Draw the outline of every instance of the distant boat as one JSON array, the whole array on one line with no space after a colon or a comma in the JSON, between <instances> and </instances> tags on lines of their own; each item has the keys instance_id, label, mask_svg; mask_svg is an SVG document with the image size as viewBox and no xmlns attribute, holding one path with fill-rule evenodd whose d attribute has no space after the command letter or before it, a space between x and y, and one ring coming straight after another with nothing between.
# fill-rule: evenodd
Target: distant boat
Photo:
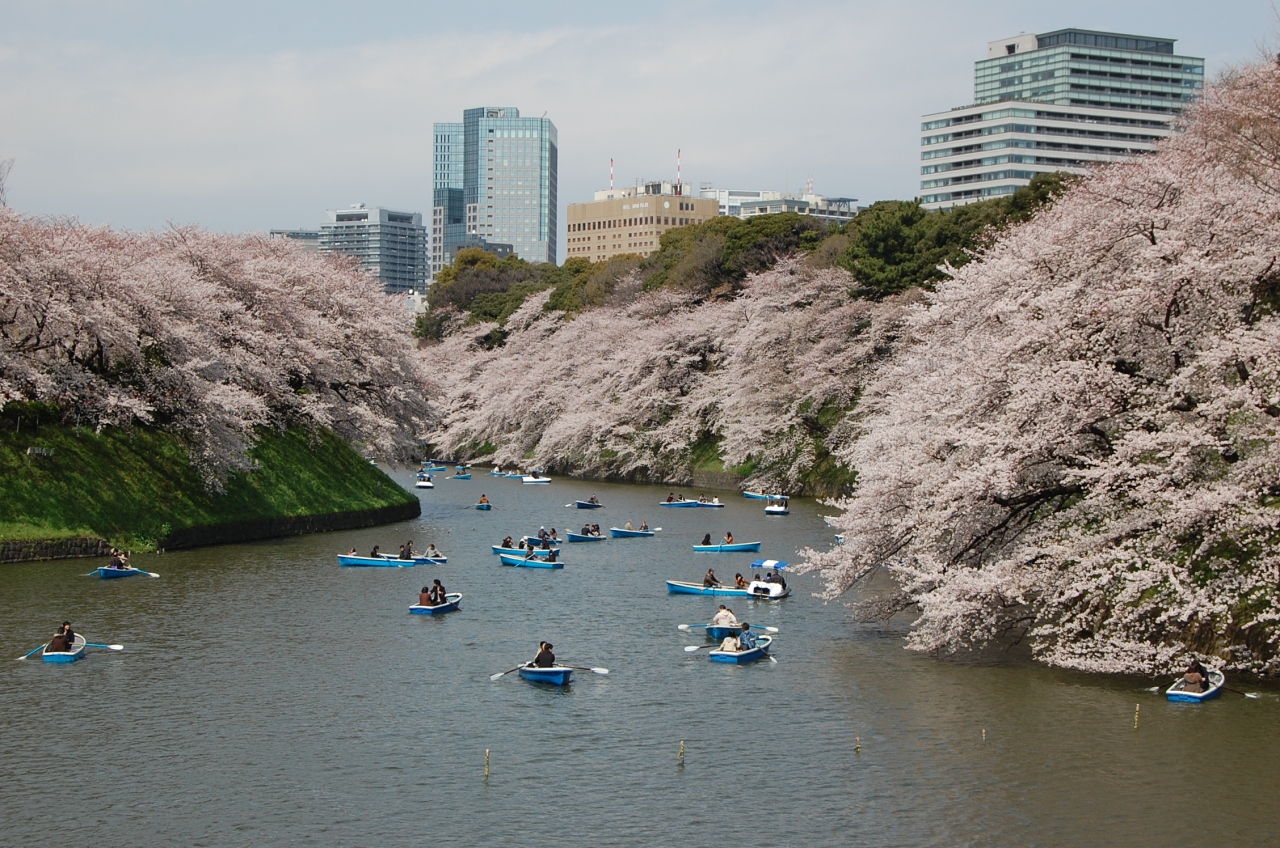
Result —
<instances>
[{"instance_id":1,"label":"distant boat","mask_svg":"<svg viewBox=\"0 0 1280 848\"><path fill-rule=\"evenodd\" d=\"M742 543L702 545L693 545L694 552L754 552L759 551L762 544L761 542L752 542L748 543Z\"/></svg>"},{"instance_id":2,"label":"distant boat","mask_svg":"<svg viewBox=\"0 0 1280 848\"><path fill-rule=\"evenodd\" d=\"M755 598L761 600L775 600L787 597L790 593L789 588L775 583L767 583L763 581L752 581L746 589L727 586L704 587L701 583L695 583L669 580L665 582L670 594L689 594L709 596Z\"/></svg>"},{"instance_id":3,"label":"distant boat","mask_svg":"<svg viewBox=\"0 0 1280 848\"><path fill-rule=\"evenodd\" d=\"M469 473L456 473L453 475L453 479L460 480L468 480L472 479L472 475Z\"/></svg>"},{"instance_id":4,"label":"distant boat","mask_svg":"<svg viewBox=\"0 0 1280 848\"><path fill-rule=\"evenodd\" d=\"M765 505L764 512L767 515L787 515L791 512L785 502L781 503L771 503Z\"/></svg>"},{"instance_id":5,"label":"distant boat","mask_svg":"<svg viewBox=\"0 0 1280 848\"><path fill-rule=\"evenodd\" d=\"M414 567L417 563L412 560L401 560L397 558L387 558L383 556L371 557L344 554L338 556L339 565L346 567Z\"/></svg>"},{"instance_id":6,"label":"distant boat","mask_svg":"<svg viewBox=\"0 0 1280 848\"><path fill-rule=\"evenodd\" d=\"M788 499L788 495L782 494L770 494L761 492L745 491L743 493L744 498L753 499L778 500Z\"/></svg>"},{"instance_id":7,"label":"distant boat","mask_svg":"<svg viewBox=\"0 0 1280 848\"><path fill-rule=\"evenodd\" d=\"M560 561L553 561L536 557L528 558L516 555L500 554L499 558L502 564L515 567L519 567L553 569L563 569L564 563Z\"/></svg>"},{"instance_id":8,"label":"distant boat","mask_svg":"<svg viewBox=\"0 0 1280 848\"><path fill-rule=\"evenodd\" d=\"M475 509L483 511L487 511L492 509L492 504L487 502L483 502L475 504Z\"/></svg>"},{"instance_id":9,"label":"distant boat","mask_svg":"<svg viewBox=\"0 0 1280 848\"><path fill-rule=\"evenodd\" d=\"M1201 703L1219 697L1225 684L1225 676L1221 671L1208 670L1209 684L1208 690L1199 693L1186 691L1186 679L1179 679L1166 690L1167 700L1175 702L1192 703Z\"/></svg>"},{"instance_id":10,"label":"distant boat","mask_svg":"<svg viewBox=\"0 0 1280 848\"><path fill-rule=\"evenodd\" d=\"M434 489L434 483L428 479L420 479L415 482L415 488L424 489Z\"/></svg>"},{"instance_id":11,"label":"distant boat","mask_svg":"<svg viewBox=\"0 0 1280 848\"><path fill-rule=\"evenodd\" d=\"M534 475L525 475L521 477L523 484L548 484L551 482L551 478Z\"/></svg>"},{"instance_id":12,"label":"distant boat","mask_svg":"<svg viewBox=\"0 0 1280 848\"><path fill-rule=\"evenodd\" d=\"M44 662L59 663L71 663L84 657L86 646L86 640L81 634L75 634L72 644L68 651L55 652L49 651L47 644L42 651L42 658Z\"/></svg>"},{"instance_id":13,"label":"distant boat","mask_svg":"<svg viewBox=\"0 0 1280 848\"><path fill-rule=\"evenodd\" d=\"M427 605L415 604L409 607L410 612L416 614L441 614L456 611L460 608L459 603L462 597L462 593L447 593L445 596L447 602L431 606Z\"/></svg>"},{"instance_id":14,"label":"distant boat","mask_svg":"<svg viewBox=\"0 0 1280 848\"><path fill-rule=\"evenodd\" d=\"M494 545L490 547L494 555L500 555L505 554L509 556L524 558L528 549L512 548L507 548L500 545ZM559 554L560 548L554 547L549 549L538 548L534 548L532 556L539 558L548 558L553 551Z\"/></svg>"},{"instance_id":15,"label":"distant boat","mask_svg":"<svg viewBox=\"0 0 1280 848\"><path fill-rule=\"evenodd\" d=\"M575 533L566 531L566 537L568 542L589 542L602 541L608 538L602 535L586 534Z\"/></svg>"},{"instance_id":16,"label":"distant boat","mask_svg":"<svg viewBox=\"0 0 1280 848\"><path fill-rule=\"evenodd\" d=\"M596 509L603 508L603 504L595 502L578 500L574 502L578 509Z\"/></svg>"},{"instance_id":17,"label":"distant boat","mask_svg":"<svg viewBox=\"0 0 1280 848\"><path fill-rule=\"evenodd\" d=\"M570 681L573 668L555 666L549 667L539 667L531 665L525 665L518 669L519 676L527 680L561 686L567 685Z\"/></svg>"},{"instance_id":18,"label":"distant boat","mask_svg":"<svg viewBox=\"0 0 1280 848\"><path fill-rule=\"evenodd\" d=\"M616 538L651 537L655 535L654 531L650 530L634 530L612 527L609 530L611 535Z\"/></svg>"},{"instance_id":19,"label":"distant boat","mask_svg":"<svg viewBox=\"0 0 1280 848\"><path fill-rule=\"evenodd\" d=\"M443 471L447 469L447 465L434 464L431 464L423 466L423 470L430 472L439 471Z\"/></svg>"},{"instance_id":20,"label":"distant boat","mask_svg":"<svg viewBox=\"0 0 1280 848\"><path fill-rule=\"evenodd\" d=\"M85 576L96 576L103 579L115 579L136 576L140 574L147 574L150 573L133 567L115 568L104 566L94 570Z\"/></svg>"}]
</instances>

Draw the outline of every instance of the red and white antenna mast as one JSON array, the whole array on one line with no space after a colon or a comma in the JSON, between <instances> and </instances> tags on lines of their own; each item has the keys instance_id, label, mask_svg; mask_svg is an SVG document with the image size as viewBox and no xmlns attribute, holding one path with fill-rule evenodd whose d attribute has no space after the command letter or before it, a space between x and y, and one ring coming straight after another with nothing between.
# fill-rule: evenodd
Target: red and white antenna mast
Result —
<instances>
[{"instance_id":1,"label":"red and white antenna mast","mask_svg":"<svg viewBox=\"0 0 1280 848\"><path fill-rule=\"evenodd\" d=\"M677 195L682 195L682 191L681 187L682 183L681 176L681 150L678 148L677 155Z\"/></svg>"},{"instance_id":2,"label":"red and white antenna mast","mask_svg":"<svg viewBox=\"0 0 1280 848\"><path fill-rule=\"evenodd\" d=\"M612 157L610 160L610 179L609 188L611 192L614 188L614 161Z\"/></svg>"}]
</instances>

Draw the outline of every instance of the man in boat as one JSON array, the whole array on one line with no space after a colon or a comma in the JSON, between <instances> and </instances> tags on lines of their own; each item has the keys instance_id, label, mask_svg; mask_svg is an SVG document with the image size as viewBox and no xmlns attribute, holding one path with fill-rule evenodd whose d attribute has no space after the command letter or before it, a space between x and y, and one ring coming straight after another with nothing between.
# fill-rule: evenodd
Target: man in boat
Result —
<instances>
[{"instance_id":1,"label":"man in boat","mask_svg":"<svg viewBox=\"0 0 1280 848\"><path fill-rule=\"evenodd\" d=\"M672 503L676 501L674 493L669 493L668 497L666 500L667 503Z\"/></svg>"},{"instance_id":2,"label":"man in boat","mask_svg":"<svg viewBox=\"0 0 1280 848\"><path fill-rule=\"evenodd\" d=\"M584 524L581 530L581 535L590 535L591 531L591 524Z\"/></svg>"},{"instance_id":3,"label":"man in boat","mask_svg":"<svg viewBox=\"0 0 1280 848\"><path fill-rule=\"evenodd\" d=\"M60 630L50 640L44 648L45 652L50 653L57 653L66 652L70 650L74 640L68 636Z\"/></svg>"},{"instance_id":4,"label":"man in boat","mask_svg":"<svg viewBox=\"0 0 1280 848\"><path fill-rule=\"evenodd\" d=\"M433 543L430 542L427 550L424 555L429 558L438 558L442 556L441 552L435 547Z\"/></svg>"},{"instance_id":5,"label":"man in boat","mask_svg":"<svg viewBox=\"0 0 1280 848\"><path fill-rule=\"evenodd\" d=\"M545 526L541 526L537 534L539 539L543 541L546 541L548 537L548 533L546 531Z\"/></svg>"},{"instance_id":6,"label":"man in boat","mask_svg":"<svg viewBox=\"0 0 1280 848\"><path fill-rule=\"evenodd\" d=\"M513 542L512 537L508 535L502 541L500 546L504 548L510 549L514 546ZM523 547L523 542L521 546Z\"/></svg>"},{"instance_id":7,"label":"man in boat","mask_svg":"<svg viewBox=\"0 0 1280 848\"><path fill-rule=\"evenodd\" d=\"M435 579L429 592L429 595L433 606L440 605L446 603L446 591L439 579Z\"/></svg>"},{"instance_id":8,"label":"man in boat","mask_svg":"<svg viewBox=\"0 0 1280 848\"><path fill-rule=\"evenodd\" d=\"M553 647L551 643L544 641L540 643L539 651L532 662L532 665L543 668L554 667L556 663L555 656L552 651Z\"/></svg>"},{"instance_id":9,"label":"man in boat","mask_svg":"<svg viewBox=\"0 0 1280 848\"><path fill-rule=\"evenodd\" d=\"M751 632L749 623L744 621L740 623L741 631L738 637L740 651L748 651L757 648L756 638Z\"/></svg>"},{"instance_id":10,"label":"man in boat","mask_svg":"<svg viewBox=\"0 0 1280 848\"><path fill-rule=\"evenodd\" d=\"M410 540L406 542L405 548L406 552L410 558L413 558L416 554L413 541Z\"/></svg>"},{"instance_id":11,"label":"man in boat","mask_svg":"<svg viewBox=\"0 0 1280 848\"><path fill-rule=\"evenodd\" d=\"M629 531L633 530L632 522L628 519L625 524L624 527L625 530Z\"/></svg>"},{"instance_id":12,"label":"man in boat","mask_svg":"<svg viewBox=\"0 0 1280 848\"><path fill-rule=\"evenodd\" d=\"M592 504L599 505L598 497L594 493L590 497L588 502Z\"/></svg>"},{"instance_id":13,"label":"man in boat","mask_svg":"<svg viewBox=\"0 0 1280 848\"><path fill-rule=\"evenodd\" d=\"M485 494L480 495L479 504L489 504L490 502Z\"/></svg>"},{"instance_id":14,"label":"man in boat","mask_svg":"<svg viewBox=\"0 0 1280 848\"><path fill-rule=\"evenodd\" d=\"M558 561L558 555L559 551L555 549L549 549L549 553L547 558L549 562L553 562L553 563Z\"/></svg>"},{"instance_id":15,"label":"man in boat","mask_svg":"<svg viewBox=\"0 0 1280 848\"><path fill-rule=\"evenodd\" d=\"M111 559L108 567L112 569L126 569L127 567L123 553L114 547L111 552Z\"/></svg>"},{"instance_id":16,"label":"man in boat","mask_svg":"<svg viewBox=\"0 0 1280 848\"><path fill-rule=\"evenodd\" d=\"M734 544L733 539L733 535L731 531L727 531L723 540L723 544L730 545Z\"/></svg>"},{"instance_id":17,"label":"man in boat","mask_svg":"<svg viewBox=\"0 0 1280 848\"><path fill-rule=\"evenodd\" d=\"M412 555L408 552L405 545L400 545L399 548L398 560L408 560L412 559Z\"/></svg>"},{"instance_id":18,"label":"man in boat","mask_svg":"<svg viewBox=\"0 0 1280 848\"><path fill-rule=\"evenodd\" d=\"M714 626L721 627L737 626L736 615L723 604L721 604L718 610L713 617L710 624Z\"/></svg>"},{"instance_id":19,"label":"man in boat","mask_svg":"<svg viewBox=\"0 0 1280 848\"><path fill-rule=\"evenodd\" d=\"M709 588L718 587L721 585L712 568L709 568L704 578L703 584L704 588Z\"/></svg>"}]
</instances>

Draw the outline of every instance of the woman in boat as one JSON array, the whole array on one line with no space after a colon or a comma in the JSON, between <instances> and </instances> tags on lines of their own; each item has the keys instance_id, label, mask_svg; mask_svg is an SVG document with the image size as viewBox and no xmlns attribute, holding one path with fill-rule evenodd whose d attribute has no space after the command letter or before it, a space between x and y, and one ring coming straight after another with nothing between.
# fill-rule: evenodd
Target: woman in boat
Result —
<instances>
[{"instance_id":1,"label":"woman in boat","mask_svg":"<svg viewBox=\"0 0 1280 848\"><path fill-rule=\"evenodd\" d=\"M69 639L63 632L59 631L50 640L44 648L45 652L50 653L58 653L70 651L74 639Z\"/></svg>"},{"instance_id":2,"label":"woman in boat","mask_svg":"<svg viewBox=\"0 0 1280 848\"><path fill-rule=\"evenodd\" d=\"M424 586L420 593L418 604L425 607L434 606L431 594L431 587Z\"/></svg>"},{"instance_id":3,"label":"woman in boat","mask_svg":"<svg viewBox=\"0 0 1280 848\"><path fill-rule=\"evenodd\" d=\"M547 558L549 562L553 563L558 561L558 555L559 551L555 549L549 549L549 553Z\"/></svg>"},{"instance_id":4,"label":"woman in boat","mask_svg":"<svg viewBox=\"0 0 1280 848\"><path fill-rule=\"evenodd\" d=\"M717 587L721 585L712 568L709 568L704 578L703 585L706 588Z\"/></svg>"},{"instance_id":5,"label":"woman in boat","mask_svg":"<svg viewBox=\"0 0 1280 848\"><path fill-rule=\"evenodd\" d=\"M704 538L700 544L704 546L712 545L710 533L705 533Z\"/></svg>"},{"instance_id":6,"label":"woman in boat","mask_svg":"<svg viewBox=\"0 0 1280 848\"><path fill-rule=\"evenodd\" d=\"M643 531L648 531L649 527L646 520L642 520L640 530Z\"/></svg>"},{"instance_id":7,"label":"woman in boat","mask_svg":"<svg viewBox=\"0 0 1280 848\"><path fill-rule=\"evenodd\" d=\"M727 531L723 540L723 544L730 545L734 544L732 531Z\"/></svg>"},{"instance_id":8,"label":"woman in boat","mask_svg":"<svg viewBox=\"0 0 1280 848\"><path fill-rule=\"evenodd\" d=\"M744 589L748 588L748 583L740 573L735 573L735 587L740 589Z\"/></svg>"},{"instance_id":9,"label":"woman in boat","mask_svg":"<svg viewBox=\"0 0 1280 848\"><path fill-rule=\"evenodd\" d=\"M559 542L559 541L556 529L552 527L548 534L548 539L552 542Z\"/></svg>"},{"instance_id":10,"label":"woman in boat","mask_svg":"<svg viewBox=\"0 0 1280 848\"><path fill-rule=\"evenodd\" d=\"M742 651L740 640L738 635L731 633L722 640L719 650L723 651L736 653Z\"/></svg>"},{"instance_id":11,"label":"woman in boat","mask_svg":"<svg viewBox=\"0 0 1280 848\"><path fill-rule=\"evenodd\" d=\"M369 555L370 558L380 558L381 556L380 549L378 545L374 545Z\"/></svg>"},{"instance_id":12,"label":"woman in boat","mask_svg":"<svg viewBox=\"0 0 1280 848\"><path fill-rule=\"evenodd\" d=\"M596 536L601 536L601 532L599 524L592 524L591 527L591 535Z\"/></svg>"},{"instance_id":13,"label":"woman in boat","mask_svg":"<svg viewBox=\"0 0 1280 848\"><path fill-rule=\"evenodd\" d=\"M1183 690L1188 692L1199 693L1206 691L1210 687L1208 670L1197 660L1193 658L1184 677L1184 683Z\"/></svg>"},{"instance_id":14,"label":"woman in boat","mask_svg":"<svg viewBox=\"0 0 1280 848\"><path fill-rule=\"evenodd\" d=\"M554 667L556 662L552 644L544 641L540 643L539 650L531 664L538 667L545 668Z\"/></svg>"},{"instance_id":15,"label":"woman in boat","mask_svg":"<svg viewBox=\"0 0 1280 848\"><path fill-rule=\"evenodd\" d=\"M482 504L489 504L490 502L487 495L483 494L480 496L479 503Z\"/></svg>"},{"instance_id":16,"label":"woman in boat","mask_svg":"<svg viewBox=\"0 0 1280 848\"><path fill-rule=\"evenodd\" d=\"M514 544L511 536L507 535L502 541L500 546L508 549L512 548ZM523 547L523 541L520 546Z\"/></svg>"}]
</instances>

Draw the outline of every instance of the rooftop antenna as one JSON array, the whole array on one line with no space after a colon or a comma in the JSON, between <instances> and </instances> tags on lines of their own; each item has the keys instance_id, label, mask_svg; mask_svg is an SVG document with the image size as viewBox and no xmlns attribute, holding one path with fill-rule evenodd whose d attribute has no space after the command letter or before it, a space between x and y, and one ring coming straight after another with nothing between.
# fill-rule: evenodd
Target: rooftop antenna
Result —
<instances>
[{"instance_id":1,"label":"rooftop antenna","mask_svg":"<svg viewBox=\"0 0 1280 848\"><path fill-rule=\"evenodd\" d=\"M805 188L805 195L813 195L813 179L811 175L806 179Z\"/></svg>"},{"instance_id":2,"label":"rooftop antenna","mask_svg":"<svg viewBox=\"0 0 1280 848\"><path fill-rule=\"evenodd\" d=\"M610 177L609 188L611 192L614 188L614 161L612 157L610 160Z\"/></svg>"},{"instance_id":3,"label":"rooftop antenna","mask_svg":"<svg viewBox=\"0 0 1280 848\"><path fill-rule=\"evenodd\" d=\"M681 150L678 148L677 155L677 195L682 195L681 166Z\"/></svg>"}]
</instances>

